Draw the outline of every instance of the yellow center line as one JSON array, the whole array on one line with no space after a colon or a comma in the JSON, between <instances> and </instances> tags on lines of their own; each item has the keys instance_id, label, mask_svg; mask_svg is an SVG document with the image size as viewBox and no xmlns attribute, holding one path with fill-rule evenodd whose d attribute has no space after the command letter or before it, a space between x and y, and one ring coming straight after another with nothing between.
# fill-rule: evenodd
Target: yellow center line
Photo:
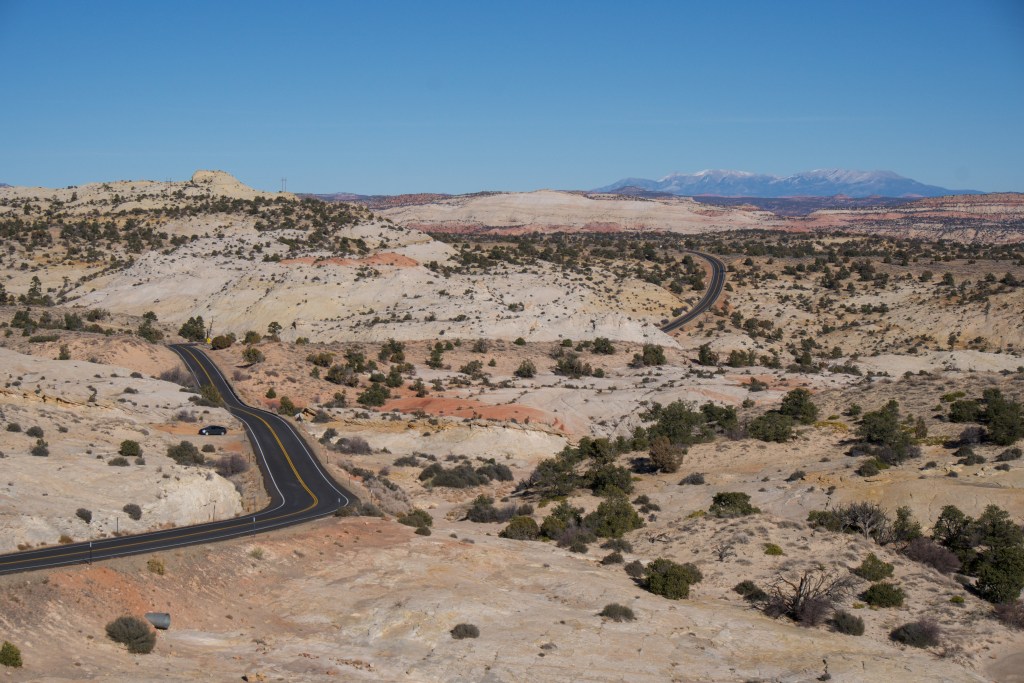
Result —
<instances>
[{"instance_id":1,"label":"yellow center line","mask_svg":"<svg viewBox=\"0 0 1024 683\"><path fill-rule=\"evenodd\" d=\"M261 524L300 515L316 507L319 503L319 499L307 485L298 472L296 467L274 428L261 416L243 408L235 409L261 421L268 429L277 443L297 480L313 501L310 505L301 510L262 519ZM171 533L159 540L164 541L178 540L205 534L215 534L250 524L250 518L254 515L246 515L246 517L223 521L220 527L213 529L206 529L184 533ZM93 549L66 551L59 547L55 547L31 559L38 560L87 556ZM117 544L116 549L127 548L157 542L158 539L144 539L137 541ZM206 368L188 348L184 351L191 356L203 371L212 387L213 380ZM0 566L4 566L24 562L24 557L0 562ZM186 532L189 527L184 527L181 531Z\"/></svg>"}]
</instances>

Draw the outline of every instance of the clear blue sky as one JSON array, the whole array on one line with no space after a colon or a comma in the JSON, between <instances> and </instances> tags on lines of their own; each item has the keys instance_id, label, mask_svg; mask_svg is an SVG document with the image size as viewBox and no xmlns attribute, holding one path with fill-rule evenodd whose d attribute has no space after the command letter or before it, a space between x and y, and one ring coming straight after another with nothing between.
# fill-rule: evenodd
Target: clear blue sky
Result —
<instances>
[{"instance_id":1,"label":"clear blue sky","mask_svg":"<svg viewBox=\"0 0 1024 683\"><path fill-rule=\"evenodd\" d=\"M222 168L254 187L278 189L283 176L292 191L380 193L593 188L627 176L658 177L672 171L725 168L782 174L823 167L892 170L920 181L955 188L1024 191L1024 0L808 2L731 1L669 2L411 2L151 2L0 0L0 93L0 182L56 186L103 180L187 178L196 168Z\"/></svg>"}]
</instances>

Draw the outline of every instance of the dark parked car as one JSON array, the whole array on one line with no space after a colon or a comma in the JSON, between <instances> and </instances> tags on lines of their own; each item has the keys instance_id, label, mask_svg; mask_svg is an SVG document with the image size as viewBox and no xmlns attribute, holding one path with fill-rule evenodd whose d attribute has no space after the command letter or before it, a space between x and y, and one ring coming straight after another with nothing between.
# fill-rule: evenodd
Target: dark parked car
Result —
<instances>
[{"instance_id":1,"label":"dark parked car","mask_svg":"<svg viewBox=\"0 0 1024 683\"><path fill-rule=\"evenodd\" d=\"M199 430L199 434L204 436L217 435L225 435L228 429L222 426L212 425L204 427Z\"/></svg>"}]
</instances>

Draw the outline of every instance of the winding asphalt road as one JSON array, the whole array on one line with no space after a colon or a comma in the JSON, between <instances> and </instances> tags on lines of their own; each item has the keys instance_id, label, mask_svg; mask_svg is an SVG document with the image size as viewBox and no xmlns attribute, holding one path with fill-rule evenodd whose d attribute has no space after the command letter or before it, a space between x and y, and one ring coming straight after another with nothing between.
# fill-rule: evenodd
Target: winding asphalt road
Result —
<instances>
[{"instance_id":1,"label":"winding asphalt road","mask_svg":"<svg viewBox=\"0 0 1024 683\"><path fill-rule=\"evenodd\" d=\"M271 501L266 509L251 515L207 523L128 536L98 539L94 541L52 546L0 556L0 574L32 570L150 552L256 534L330 515L340 508L358 502L357 498L328 475L294 427L278 415L251 407L242 402L217 367L197 346L183 344L171 346L201 384L211 384L218 389L228 410L243 423L253 446Z\"/></svg>"},{"instance_id":2,"label":"winding asphalt road","mask_svg":"<svg viewBox=\"0 0 1024 683\"><path fill-rule=\"evenodd\" d=\"M214 363L195 345L181 344L171 346L201 384L211 384L218 389L228 410L244 424L254 448L271 501L266 509L251 515L208 523L127 536L100 539L88 542L52 546L0 556L0 574L87 562L133 554L146 553L256 534L329 515L358 499L328 475L294 427L278 415L248 406L238 396ZM677 330L713 306L723 291L726 271L724 263L716 257L701 252L689 251L710 263L712 276L704 296L690 311L661 327L667 333Z\"/></svg>"},{"instance_id":3,"label":"winding asphalt road","mask_svg":"<svg viewBox=\"0 0 1024 683\"><path fill-rule=\"evenodd\" d=\"M702 252L690 251L690 253L707 261L711 265L712 277L704 295L690 311L661 327L662 332L670 333L679 329L699 316L714 305L724 289L726 277L726 266L721 260L714 256Z\"/></svg>"}]
</instances>

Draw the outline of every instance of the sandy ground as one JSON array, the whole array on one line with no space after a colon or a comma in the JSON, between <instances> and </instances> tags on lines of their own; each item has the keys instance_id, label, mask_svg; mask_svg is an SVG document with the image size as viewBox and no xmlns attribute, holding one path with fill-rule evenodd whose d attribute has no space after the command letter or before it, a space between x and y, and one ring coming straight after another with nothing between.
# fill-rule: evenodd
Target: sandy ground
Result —
<instances>
[{"instance_id":1,"label":"sandy ground","mask_svg":"<svg viewBox=\"0 0 1024 683\"><path fill-rule=\"evenodd\" d=\"M696 561L706 577L688 600L675 602L656 597L634 586L619 566L601 566L594 557L573 554L541 543L499 540L486 525L436 520L433 537L416 537L408 527L372 520L326 520L295 530L159 555L167 570L162 577L146 570L145 558L128 558L98 565L0 579L11 596L0 615L3 631L18 633L26 668L8 674L9 681L240 679L271 681L372 680L462 681L479 680L758 680L801 681L822 675L825 660L834 681L897 680L986 681L984 666L999 665L1002 652L1021 637L987 624L971 640L971 653L955 652L944 658L879 641L890 625L928 611L954 612L959 620L985 609L968 595L964 607L947 602L956 585L901 564L896 575L912 596L910 610L861 610L868 625L865 637L849 637L774 621L750 610L729 588L737 581L794 564L786 557L765 557L759 547L766 537L788 549L802 543L842 565L854 562L866 549L855 540L817 534L761 518L735 522L660 522L634 534L635 557L667 556ZM173 628L160 634L154 654L134 657L102 636L102 625L116 615L151 610L170 611ZM722 563L707 556L705 543L722 535L740 540L739 555ZM609 601L628 604L638 616L635 622L617 625L596 615ZM453 640L447 632L459 622L477 624L481 635L475 640Z\"/></svg>"}]
</instances>

